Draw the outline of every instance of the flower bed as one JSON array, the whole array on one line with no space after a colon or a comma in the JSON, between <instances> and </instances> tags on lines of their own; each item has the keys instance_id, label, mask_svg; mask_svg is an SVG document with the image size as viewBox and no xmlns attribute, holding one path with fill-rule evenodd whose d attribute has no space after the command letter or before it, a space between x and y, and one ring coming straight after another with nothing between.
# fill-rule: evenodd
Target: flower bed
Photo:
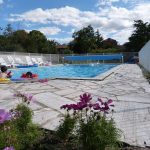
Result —
<instances>
[{"instance_id":1,"label":"flower bed","mask_svg":"<svg viewBox=\"0 0 150 150\"><path fill-rule=\"evenodd\" d=\"M114 107L113 101L111 99L103 100L99 98L95 101L89 93L85 93L80 96L79 102L72 104L65 104L59 108L67 110L64 116L64 119L60 121L60 124L56 130L57 131L51 131L42 129L37 125L32 123L32 119L33 113L29 106L31 102L35 100L32 94L28 94L17 92L13 95L21 100L21 103L17 105L13 110L7 111L3 109L0 109L0 132L1 130L0 139L0 149L5 150L47 150L51 149L56 150L103 150L132 149L136 149L143 150L136 147L132 147L119 141L120 139L121 131L116 127L112 117L113 115L113 111L112 107Z\"/></svg>"}]
</instances>

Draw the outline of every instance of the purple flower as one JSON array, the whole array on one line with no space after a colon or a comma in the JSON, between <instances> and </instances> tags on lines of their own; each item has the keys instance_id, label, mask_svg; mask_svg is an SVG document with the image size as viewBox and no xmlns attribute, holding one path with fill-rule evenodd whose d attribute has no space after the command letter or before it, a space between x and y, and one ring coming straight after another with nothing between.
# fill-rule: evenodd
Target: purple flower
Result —
<instances>
[{"instance_id":1,"label":"purple flower","mask_svg":"<svg viewBox=\"0 0 150 150\"><path fill-rule=\"evenodd\" d=\"M12 119L16 119L20 117L21 116L21 112L20 112L16 110L12 110L10 111L11 117Z\"/></svg>"},{"instance_id":2,"label":"purple flower","mask_svg":"<svg viewBox=\"0 0 150 150\"><path fill-rule=\"evenodd\" d=\"M35 101L35 99L34 99L32 94L29 93L25 94L27 93L23 93L18 92L12 96L19 97L20 97L24 100L23 101L28 103L28 105L31 101Z\"/></svg>"},{"instance_id":3,"label":"purple flower","mask_svg":"<svg viewBox=\"0 0 150 150\"><path fill-rule=\"evenodd\" d=\"M77 105L77 110L82 110L82 109L87 107L87 103L82 102L78 102Z\"/></svg>"},{"instance_id":4,"label":"purple flower","mask_svg":"<svg viewBox=\"0 0 150 150\"><path fill-rule=\"evenodd\" d=\"M2 150L15 150L12 146L11 147L7 147Z\"/></svg>"},{"instance_id":5,"label":"purple flower","mask_svg":"<svg viewBox=\"0 0 150 150\"><path fill-rule=\"evenodd\" d=\"M97 110L101 112L108 113L109 109L110 111L110 106L115 106L111 103L113 102L110 98L109 100L105 102L98 98L98 101L94 104L90 103L90 100L92 100L92 98L90 94L89 93L85 93L82 95L80 95L80 101L75 104L69 104L63 105L59 108L64 109L71 110L72 108L75 112L75 110L81 110L85 108L94 108L92 109Z\"/></svg>"},{"instance_id":6,"label":"purple flower","mask_svg":"<svg viewBox=\"0 0 150 150\"><path fill-rule=\"evenodd\" d=\"M70 104L71 109L76 110L78 110L78 108L77 104Z\"/></svg>"},{"instance_id":7,"label":"purple flower","mask_svg":"<svg viewBox=\"0 0 150 150\"><path fill-rule=\"evenodd\" d=\"M87 105L89 106L88 107L92 108L93 106L93 104L91 103Z\"/></svg>"},{"instance_id":8,"label":"purple flower","mask_svg":"<svg viewBox=\"0 0 150 150\"><path fill-rule=\"evenodd\" d=\"M81 110L86 107L87 107L87 104L82 102L78 102L77 104L69 104L63 105L59 108L63 109L72 110L70 109L77 110Z\"/></svg>"},{"instance_id":9,"label":"purple flower","mask_svg":"<svg viewBox=\"0 0 150 150\"><path fill-rule=\"evenodd\" d=\"M6 121L11 119L11 114L10 113L5 111L4 109L0 109L0 124L4 123Z\"/></svg>"},{"instance_id":10,"label":"purple flower","mask_svg":"<svg viewBox=\"0 0 150 150\"><path fill-rule=\"evenodd\" d=\"M113 102L112 98L111 100L110 98L107 102L108 105L114 107L114 104L112 104Z\"/></svg>"},{"instance_id":11,"label":"purple flower","mask_svg":"<svg viewBox=\"0 0 150 150\"><path fill-rule=\"evenodd\" d=\"M80 95L80 101L84 103L88 103L91 99L92 100L91 94L87 93L82 94L84 95Z\"/></svg>"},{"instance_id":12,"label":"purple flower","mask_svg":"<svg viewBox=\"0 0 150 150\"><path fill-rule=\"evenodd\" d=\"M34 101L36 99L34 99L32 94L28 93L23 95L26 99L26 100L30 102L30 101Z\"/></svg>"},{"instance_id":13,"label":"purple flower","mask_svg":"<svg viewBox=\"0 0 150 150\"><path fill-rule=\"evenodd\" d=\"M108 101L104 102L103 103L102 99L98 99L98 102L100 102L100 110L104 112L104 113L108 113L109 109L110 111L110 106L115 106L111 103L113 102L110 98Z\"/></svg>"},{"instance_id":14,"label":"purple flower","mask_svg":"<svg viewBox=\"0 0 150 150\"><path fill-rule=\"evenodd\" d=\"M97 103L93 104L93 109L96 110L101 110L101 108L99 104L100 103Z\"/></svg>"},{"instance_id":15,"label":"purple flower","mask_svg":"<svg viewBox=\"0 0 150 150\"><path fill-rule=\"evenodd\" d=\"M59 108L64 109L68 108L68 104L64 104L66 105L63 105Z\"/></svg>"}]
</instances>

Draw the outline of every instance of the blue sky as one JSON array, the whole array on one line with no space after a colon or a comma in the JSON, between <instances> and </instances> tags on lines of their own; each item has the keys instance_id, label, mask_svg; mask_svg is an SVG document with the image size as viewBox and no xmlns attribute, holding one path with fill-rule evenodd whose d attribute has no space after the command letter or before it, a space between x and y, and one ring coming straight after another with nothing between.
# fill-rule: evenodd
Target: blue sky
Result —
<instances>
[{"instance_id":1,"label":"blue sky","mask_svg":"<svg viewBox=\"0 0 150 150\"><path fill-rule=\"evenodd\" d=\"M61 43L66 43L72 40L72 33L79 30L84 27L90 24L94 27L95 30L99 29L99 32L103 35L104 39L109 37L117 40L121 44L128 41L128 38L131 34L133 30L133 21L138 19L142 19L143 21L150 22L150 0L0 0L0 17L1 19L0 23L0 27L4 28L10 22L15 29L24 29L28 32L32 30L38 30L45 34L48 39L53 39Z\"/></svg>"}]
</instances>

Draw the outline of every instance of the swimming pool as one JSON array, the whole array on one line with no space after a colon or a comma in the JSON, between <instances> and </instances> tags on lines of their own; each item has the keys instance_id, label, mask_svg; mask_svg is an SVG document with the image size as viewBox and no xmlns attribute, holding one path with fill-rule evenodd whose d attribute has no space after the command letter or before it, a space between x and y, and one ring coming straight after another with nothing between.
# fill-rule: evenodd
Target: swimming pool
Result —
<instances>
[{"instance_id":1,"label":"swimming pool","mask_svg":"<svg viewBox=\"0 0 150 150\"><path fill-rule=\"evenodd\" d=\"M91 78L96 76L107 71L112 68L118 65L114 64L88 64L90 65L84 64L86 65L62 65L38 67L25 68L21 69L11 70L13 73L12 79L19 79L23 73L30 71L34 74L38 74L39 78L39 79L50 78L69 78L74 77L87 78Z\"/></svg>"}]
</instances>

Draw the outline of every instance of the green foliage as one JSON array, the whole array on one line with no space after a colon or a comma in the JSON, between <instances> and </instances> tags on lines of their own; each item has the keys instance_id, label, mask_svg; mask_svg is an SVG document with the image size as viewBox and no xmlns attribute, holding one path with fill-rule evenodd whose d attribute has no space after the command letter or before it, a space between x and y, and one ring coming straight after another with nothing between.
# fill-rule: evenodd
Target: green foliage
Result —
<instances>
[{"instance_id":1,"label":"green foliage","mask_svg":"<svg viewBox=\"0 0 150 150\"><path fill-rule=\"evenodd\" d=\"M117 149L117 144L119 136L119 132L117 128L116 128L114 123L113 120L106 120L106 118L104 117L102 117L98 119L92 118L87 122L86 123L81 121L80 124L80 129L79 131L80 139L82 142L84 149L89 150L95 150L93 149L100 150L105 150L106 146L107 147L112 149L113 148Z\"/></svg>"},{"instance_id":2,"label":"green foliage","mask_svg":"<svg viewBox=\"0 0 150 150\"><path fill-rule=\"evenodd\" d=\"M0 149L2 149L7 146L13 146L17 149L15 150L19 150L21 146L19 142L18 141L19 138L17 133L18 133L17 129L14 125L14 122L6 121L8 122L6 122L2 124L0 124Z\"/></svg>"},{"instance_id":3,"label":"green foliage","mask_svg":"<svg viewBox=\"0 0 150 150\"><path fill-rule=\"evenodd\" d=\"M57 130L57 133L56 133L59 138L63 140L68 140L68 139L70 136L75 126L76 120L74 117L70 117L68 114L67 117L66 115L63 121L59 126Z\"/></svg>"},{"instance_id":4,"label":"green foliage","mask_svg":"<svg viewBox=\"0 0 150 150\"><path fill-rule=\"evenodd\" d=\"M65 51L64 49L62 53L65 54L73 54L73 51L69 50L70 49L65 49Z\"/></svg>"},{"instance_id":5,"label":"green foliage","mask_svg":"<svg viewBox=\"0 0 150 150\"><path fill-rule=\"evenodd\" d=\"M33 30L28 33L24 30L20 30L14 31L10 24L8 24L4 30L2 35L0 35L0 51L7 51L14 52L12 51L21 52L39 53L57 53L57 47L58 43L52 40L51 41L47 39L45 35L39 31L35 30Z\"/></svg>"},{"instance_id":6,"label":"green foliage","mask_svg":"<svg viewBox=\"0 0 150 150\"><path fill-rule=\"evenodd\" d=\"M31 122L32 120L31 121L32 117L32 112L29 107L28 107L23 104L19 104L16 108L15 110L19 112L20 112L21 116L20 117L16 119L15 123L17 128L18 128L18 130L22 132L26 132L26 130L28 126Z\"/></svg>"},{"instance_id":7,"label":"green foliage","mask_svg":"<svg viewBox=\"0 0 150 150\"><path fill-rule=\"evenodd\" d=\"M38 139L39 141L39 139L42 135L42 133L38 126L34 124L31 123L27 126L26 131L27 132L19 132L18 134L19 142L21 146L22 147L20 148L25 150L32 146Z\"/></svg>"},{"instance_id":8,"label":"green foliage","mask_svg":"<svg viewBox=\"0 0 150 150\"><path fill-rule=\"evenodd\" d=\"M139 66L141 69L144 76L149 82L150 84L150 72L146 70L143 66L139 64Z\"/></svg>"},{"instance_id":9,"label":"green foliage","mask_svg":"<svg viewBox=\"0 0 150 150\"><path fill-rule=\"evenodd\" d=\"M55 42L57 41L52 40L47 42L48 44L47 54L48 53L53 54L57 54L58 53L57 48L57 47L59 43Z\"/></svg>"},{"instance_id":10,"label":"green foliage","mask_svg":"<svg viewBox=\"0 0 150 150\"><path fill-rule=\"evenodd\" d=\"M16 150L24 149L25 150L29 148L35 141L39 139L39 138L42 134L38 126L32 123L32 112L28 106L24 104L20 104L18 105L17 105L16 109L13 110L13 112L17 113L18 111L19 115L18 117L15 116L12 120L8 121L4 122L6 123L0 125L1 134L0 135L0 149L2 149L7 146L13 146L15 149Z\"/></svg>"},{"instance_id":11,"label":"green foliage","mask_svg":"<svg viewBox=\"0 0 150 150\"><path fill-rule=\"evenodd\" d=\"M129 38L129 42L128 42L124 44L127 50L132 51L136 51L138 52L146 43L146 42L150 40L150 23L146 22L145 24L142 20L135 20L134 23L134 27L135 29L132 34Z\"/></svg>"},{"instance_id":12,"label":"green foliage","mask_svg":"<svg viewBox=\"0 0 150 150\"><path fill-rule=\"evenodd\" d=\"M120 137L120 131L116 126L112 118L107 118L106 114L113 111L109 108L115 106L111 103L114 102L110 99L104 102L102 99L98 98L98 102L94 103L90 94L89 93L85 93L82 95L80 95L80 101L75 104L66 104L61 106L61 109L66 109L68 113L73 110L73 115L72 113L69 115L74 116L72 117L76 119L76 121L75 125L69 128L70 122L66 121L66 118L64 121L62 125L60 126L63 135L71 133L75 136L76 142L78 143L76 147L81 148L85 150L105 150L106 148L112 150L117 150L118 146L118 141ZM65 139L65 135L61 137ZM66 130L62 130L63 129L68 129ZM67 131L66 133L64 132Z\"/></svg>"},{"instance_id":13,"label":"green foliage","mask_svg":"<svg viewBox=\"0 0 150 150\"><path fill-rule=\"evenodd\" d=\"M117 41L113 39L109 38L107 39L102 41L102 48L106 49L111 48L117 48Z\"/></svg>"},{"instance_id":14,"label":"green foliage","mask_svg":"<svg viewBox=\"0 0 150 150\"><path fill-rule=\"evenodd\" d=\"M91 53L117 53L121 51L117 48L109 48L107 49L96 49L91 51Z\"/></svg>"},{"instance_id":15,"label":"green foliage","mask_svg":"<svg viewBox=\"0 0 150 150\"><path fill-rule=\"evenodd\" d=\"M99 31L98 29L95 33L95 37L96 43L97 48L101 48L103 44L102 45L103 38L99 32Z\"/></svg>"},{"instance_id":16,"label":"green foliage","mask_svg":"<svg viewBox=\"0 0 150 150\"><path fill-rule=\"evenodd\" d=\"M150 82L150 73L148 73L147 72L146 77Z\"/></svg>"},{"instance_id":17,"label":"green foliage","mask_svg":"<svg viewBox=\"0 0 150 150\"><path fill-rule=\"evenodd\" d=\"M86 27L85 27L82 29L78 31L73 33L73 36L74 40L68 45L70 45L70 49L74 51L76 53L86 53L90 52L91 49L95 49L99 47L100 47L100 45L102 41L103 38L102 37L99 33L99 32L98 30L95 34L93 27L90 25Z\"/></svg>"},{"instance_id":18,"label":"green foliage","mask_svg":"<svg viewBox=\"0 0 150 150\"><path fill-rule=\"evenodd\" d=\"M57 49L58 43L53 40L48 40L44 34L39 31L35 30L33 30L28 33L24 30L20 30L14 31L10 24L8 24L4 30L2 35L0 35L0 51L7 51L14 52L12 51L20 52L39 53L47 53L56 54L60 53L64 54L79 53L89 53L104 48L104 49L111 48L116 48L117 42L118 41L108 38L110 39L103 40L103 38L99 32L99 30L98 29L95 33L93 27L90 25L86 27L85 27L78 31L73 33L73 35L72 35L74 39L73 41L69 43L69 46L70 50L66 49L61 52Z\"/></svg>"},{"instance_id":19,"label":"green foliage","mask_svg":"<svg viewBox=\"0 0 150 150\"><path fill-rule=\"evenodd\" d=\"M41 134L41 133L37 125L34 125L32 122L32 115L33 113L30 108L23 104L19 104L16 108L15 110L19 112L20 112L20 117L17 118L14 123L15 123L15 127L18 129L18 133L19 141L22 147L22 149L25 149L34 143L35 140L38 139Z\"/></svg>"},{"instance_id":20,"label":"green foliage","mask_svg":"<svg viewBox=\"0 0 150 150\"><path fill-rule=\"evenodd\" d=\"M107 148L111 150L117 150L118 148L118 140L120 137L120 130L116 128L114 121L111 119L112 120L107 120L106 117L91 117L86 121L80 118L81 117L81 113L76 119L69 116L64 118L64 120L60 125L57 130L56 134L60 139L64 141L64 142L68 147L69 143L71 144L71 141L69 139L70 137L74 137L74 139L73 143L77 145L75 146L79 146L87 150L105 150L105 148Z\"/></svg>"}]
</instances>

